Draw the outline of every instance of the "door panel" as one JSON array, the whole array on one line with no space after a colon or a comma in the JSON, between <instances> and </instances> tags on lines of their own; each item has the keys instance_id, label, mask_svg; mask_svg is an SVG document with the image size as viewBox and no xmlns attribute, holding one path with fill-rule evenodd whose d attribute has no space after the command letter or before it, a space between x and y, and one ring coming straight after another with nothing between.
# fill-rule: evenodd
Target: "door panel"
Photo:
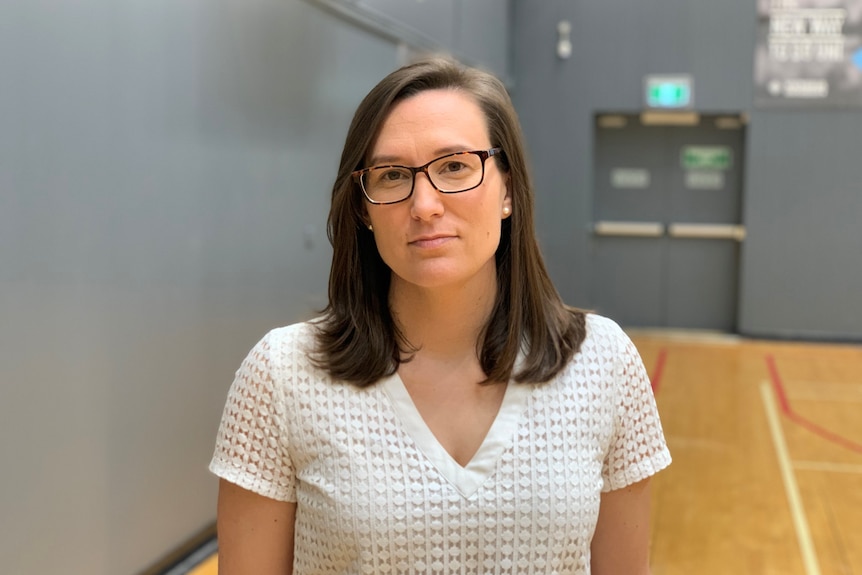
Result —
<instances>
[{"instance_id":1,"label":"door panel","mask_svg":"<svg viewBox=\"0 0 862 575\"><path fill-rule=\"evenodd\" d=\"M606 237L595 243L594 263L594 286L601 286L593 294L594 307L598 312L633 326L650 326L661 325L663 321L662 299L663 287L662 259L664 238Z\"/></svg>"},{"instance_id":2,"label":"door panel","mask_svg":"<svg viewBox=\"0 0 862 575\"><path fill-rule=\"evenodd\" d=\"M669 222L692 223L725 223L734 224L740 222L742 175L741 157L742 145L742 130L711 129L709 119L703 119L700 127L667 129L666 152L670 157L668 179L669 190L667 218ZM731 158L729 167L721 169L684 168L682 155L685 149L727 149ZM692 186L697 181L708 184L717 179L722 185L718 187L708 185Z\"/></svg>"},{"instance_id":3,"label":"door panel","mask_svg":"<svg viewBox=\"0 0 862 575\"><path fill-rule=\"evenodd\" d=\"M731 240L699 239L667 239L667 269L664 295L666 315L664 325L681 328L707 329L731 332L735 329L736 306L736 286L738 282L738 243Z\"/></svg>"},{"instance_id":4,"label":"door panel","mask_svg":"<svg viewBox=\"0 0 862 575\"><path fill-rule=\"evenodd\" d=\"M666 194L669 185L665 180L668 174L666 152L660 145L656 145L656 139L664 137L664 129L644 127L635 119L627 119L626 127L599 129L595 143L595 221L662 221L666 212ZM625 170L646 172L649 181L645 187L620 185L620 174Z\"/></svg>"}]
</instances>

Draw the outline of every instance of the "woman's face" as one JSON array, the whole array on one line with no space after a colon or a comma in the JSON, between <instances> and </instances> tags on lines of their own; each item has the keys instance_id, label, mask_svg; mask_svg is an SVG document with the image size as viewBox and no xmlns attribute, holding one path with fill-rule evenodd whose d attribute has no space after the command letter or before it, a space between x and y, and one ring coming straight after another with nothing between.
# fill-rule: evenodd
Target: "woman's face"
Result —
<instances>
[{"instance_id":1,"label":"woman's face","mask_svg":"<svg viewBox=\"0 0 862 575\"><path fill-rule=\"evenodd\" d=\"M460 193L446 194L437 191L424 173L416 173L412 196L400 203L385 205L365 204L379 254L392 271L393 288L400 287L434 288L463 286L472 281L492 281L496 277L494 255L500 241L501 223L511 210L511 202L507 190L507 176L499 170L496 160L490 157L485 163L484 179L478 187ZM369 166L388 165L420 166L443 155L455 152L491 149L485 116L477 104L469 95L453 90L427 90L397 103L387 118L371 151ZM459 165L455 164L445 170L457 170Z\"/></svg>"}]
</instances>

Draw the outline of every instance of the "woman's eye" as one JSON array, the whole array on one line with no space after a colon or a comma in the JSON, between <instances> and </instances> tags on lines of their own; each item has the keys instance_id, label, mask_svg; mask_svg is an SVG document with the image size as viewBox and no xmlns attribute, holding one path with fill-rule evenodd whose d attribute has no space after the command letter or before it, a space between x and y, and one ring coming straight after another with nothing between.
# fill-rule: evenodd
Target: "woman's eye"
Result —
<instances>
[{"instance_id":1,"label":"woman's eye","mask_svg":"<svg viewBox=\"0 0 862 575\"><path fill-rule=\"evenodd\" d=\"M401 180L407 178L406 174L402 171L396 170L388 170L382 174L381 179L389 182L393 182Z\"/></svg>"},{"instance_id":2,"label":"woman's eye","mask_svg":"<svg viewBox=\"0 0 862 575\"><path fill-rule=\"evenodd\" d=\"M463 162L453 160L448 162L441 168L440 172L446 172L451 173L461 171L467 167Z\"/></svg>"}]
</instances>

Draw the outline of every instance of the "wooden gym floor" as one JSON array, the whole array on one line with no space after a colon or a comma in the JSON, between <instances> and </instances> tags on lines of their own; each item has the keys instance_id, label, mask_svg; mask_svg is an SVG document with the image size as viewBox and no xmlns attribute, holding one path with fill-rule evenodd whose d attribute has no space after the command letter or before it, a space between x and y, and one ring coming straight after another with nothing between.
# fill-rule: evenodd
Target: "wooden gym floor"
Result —
<instances>
[{"instance_id":1,"label":"wooden gym floor","mask_svg":"<svg viewBox=\"0 0 862 575\"><path fill-rule=\"evenodd\" d=\"M662 420L674 463L653 480L653 526L652 563L654 575L720 575L731 574L773 575L862 575L862 346L765 342L716 337L687 338L631 332L651 375Z\"/></svg>"},{"instance_id":2,"label":"wooden gym floor","mask_svg":"<svg viewBox=\"0 0 862 575\"><path fill-rule=\"evenodd\" d=\"M640 351L652 379L664 429L675 462L653 479L652 575L862 575L862 346L753 341L730 337L631 330L631 334ZM190 572L194 575L216 575L218 562L214 555Z\"/></svg>"}]
</instances>

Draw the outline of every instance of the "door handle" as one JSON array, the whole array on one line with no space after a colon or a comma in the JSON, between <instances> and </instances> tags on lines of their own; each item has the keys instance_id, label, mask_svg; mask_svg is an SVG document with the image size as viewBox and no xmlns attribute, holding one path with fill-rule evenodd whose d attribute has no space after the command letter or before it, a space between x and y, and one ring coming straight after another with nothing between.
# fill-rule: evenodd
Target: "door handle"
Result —
<instances>
[{"instance_id":1,"label":"door handle","mask_svg":"<svg viewBox=\"0 0 862 575\"><path fill-rule=\"evenodd\" d=\"M664 223L656 222L609 221L599 221L594 223L593 230L596 235L605 236L642 237L660 237L664 235L665 229Z\"/></svg>"},{"instance_id":2,"label":"door handle","mask_svg":"<svg viewBox=\"0 0 862 575\"><path fill-rule=\"evenodd\" d=\"M746 236L746 229L744 225L728 224L710 224L688 223L671 223L668 227L668 233L670 237L677 238L702 239L725 239L734 240L740 242L744 240Z\"/></svg>"}]
</instances>

